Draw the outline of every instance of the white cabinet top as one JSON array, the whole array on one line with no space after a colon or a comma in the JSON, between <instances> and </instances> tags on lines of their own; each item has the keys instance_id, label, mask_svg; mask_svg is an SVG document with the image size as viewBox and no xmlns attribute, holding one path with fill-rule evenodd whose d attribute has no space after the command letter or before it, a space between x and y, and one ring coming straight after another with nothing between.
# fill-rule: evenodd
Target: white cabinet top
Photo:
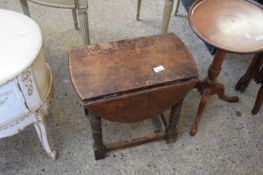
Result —
<instances>
[{"instance_id":1,"label":"white cabinet top","mask_svg":"<svg viewBox=\"0 0 263 175\"><path fill-rule=\"evenodd\" d=\"M42 46L42 37L41 32L37 24L30 18L22 14L15 12L7 10L0 9L0 69L0 85L1 85L12 79L22 72L26 68L31 65L34 60L38 54Z\"/></svg>"}]
</instances>

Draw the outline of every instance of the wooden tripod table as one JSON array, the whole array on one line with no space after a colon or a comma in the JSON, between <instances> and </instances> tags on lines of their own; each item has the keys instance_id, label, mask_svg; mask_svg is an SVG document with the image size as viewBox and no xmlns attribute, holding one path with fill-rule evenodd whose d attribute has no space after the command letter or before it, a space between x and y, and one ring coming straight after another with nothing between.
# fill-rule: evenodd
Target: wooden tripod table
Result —
<instances>
[{"instance_id":1,"label":"wooden tripod table","mask_svg":"<svg viewBox=\"0 0 263 175\"><path fill-rule=\"evenodd\" d=\"M197 70L194 60L186 47L180 39L174 34L169 34L145 37L114 42L91 45L71 50L69 54L69 66L71 78L74 86L83 103L86 113L89 114L94 143L93 147L96 160L104 158L107 151L136 145L162 139L166 139L168 143L174 142L177 137L176 128L183 99L190 90L193 89L197 81ZM122 142L104 145L102 135L101 118L111 121L125 123L137 122L157 116L169 108L172 107L169 122L164 122L167 131L150 136L130 140Z\"/></svg>"},{"instance_id":2,"label":"wooden tripod table","mask_svg":"<svg viewBox=\"0 0 263 175\"><path fill-rule=\"evenodd\" d=\"M208 77L204 80L197 83L197 88L202 95L197 114L190 133L192 136L196 134L201 117L207 102L208 97L212 95L216 95L222 100L233 103L238 102L238 97L230 97L225 95L224 89L224 85L218 82L217 81L226 52L239 53L245 54L248 53L257 53L263 50L263 11L262 5L253 1L241 0L199 0L190 8L189 19L190 25L195 33L201 38L210 44L218 48L218 50L213 59L208 71Z\"/></svg>"}]
</instances>

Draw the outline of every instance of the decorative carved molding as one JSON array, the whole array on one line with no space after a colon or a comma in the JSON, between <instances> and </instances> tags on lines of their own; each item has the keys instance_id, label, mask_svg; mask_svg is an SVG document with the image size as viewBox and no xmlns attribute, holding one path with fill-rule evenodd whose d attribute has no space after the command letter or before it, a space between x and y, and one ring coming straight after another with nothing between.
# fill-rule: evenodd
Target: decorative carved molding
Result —
<instances>
[{"instance_id":1,"label":"decorative carved molding","mask_svg":"<svg viewBox=\"0 0 263 175\"><path fill-rule=\"evenodd\" d=\"M31 96L33 93L33 81L31 75L31 70L32 69L28 68L22 72L22 81L25 82L25 87L26 87L28 91L28 95Z\"/></svg>"}]
</instances>

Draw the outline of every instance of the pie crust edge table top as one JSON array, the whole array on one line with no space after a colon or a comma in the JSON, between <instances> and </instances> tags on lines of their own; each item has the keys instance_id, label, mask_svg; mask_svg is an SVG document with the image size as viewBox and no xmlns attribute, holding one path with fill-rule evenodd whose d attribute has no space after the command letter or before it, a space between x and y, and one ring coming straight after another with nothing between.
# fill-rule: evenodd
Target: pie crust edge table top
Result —
<instances>
[{"instance_id":1,"label":"pie crust edge table top","mask_svg":"<svg viewBox=\"0 0 263 175\"><path fill-rule=\"evenodd\" d=\"M192 28L196 34L207 42L223 50L231 52L240 53L254 53L259 52L263 50L263 6L255 2L251 2L243 0L215 0L211 1L207 0L200 0L195 3L190 11L189 16L189 21Z\"/></svg>"},{"instance_id":2,"label":"pie crust edge table top","mask_svg":"<svg viewBox=\"0 0 263 175\"><path fill-rule=\"evenodd\" d=\"M90 100L108 95L112 95L118 93L124 93L163 85L164 84L176 82L196 78L198 74L195 62L190 52L181 40L173 33L168 34L131 39L86 46L70 50L69 55L69 65L70 75L74 86L81 100ZM154 68L160 69L155 72ZM131 64L127 64L128 61Z\"/></svg>"}]
</instances>

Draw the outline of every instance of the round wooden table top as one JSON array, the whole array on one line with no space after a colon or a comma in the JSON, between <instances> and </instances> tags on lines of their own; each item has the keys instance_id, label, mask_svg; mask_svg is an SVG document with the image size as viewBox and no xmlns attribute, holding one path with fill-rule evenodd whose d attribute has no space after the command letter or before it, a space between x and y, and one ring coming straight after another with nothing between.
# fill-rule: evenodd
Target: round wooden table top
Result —
<instances>
[{"instance_id":1,"label":"round wooden table top","mask_svg":"<svg viewBox=\"0 0 263 175\"><path fill-rule=\"evenodd\" d=\"M189 21L192 28L197 35L210 44L218 48L228 51L238 53L254 53L258 52L263 51L263 9L262 5L247 1L243 0L200 0L195 3L190 10L189 17Z\"/></svg>"}]
</instances>

